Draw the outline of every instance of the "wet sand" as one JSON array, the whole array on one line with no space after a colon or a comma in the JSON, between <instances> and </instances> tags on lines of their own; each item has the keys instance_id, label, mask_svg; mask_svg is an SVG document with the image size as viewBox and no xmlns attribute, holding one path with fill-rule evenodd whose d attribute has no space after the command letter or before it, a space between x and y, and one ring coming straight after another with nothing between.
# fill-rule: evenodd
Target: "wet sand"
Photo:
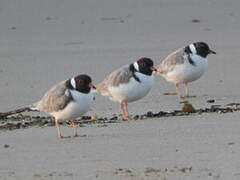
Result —
<instances>
[{"instance_id":1,"label":"wet sand","mask_svg":"<svg viewBox=\"0 0 240 180\"><path fill-rule=\"evenodd\" d=\"M0 99L0 113L30 104L36 101L53 85L64 79L82 73L86 73L92 76L95 84L99 83L109 73L120 66L134 61L143 56L150 57L157 64L172 51L195 41L206 41L217 54L209 56L209 68L202 78L195 82L190 84L190 93L198 96L188 100L197 108L209 107L207 100L216 99L215 104L225 105L234 102L240 102L240 81L237 76L240 63L239 59L240 41L239 31L240 25L239 2L234 0L205 0L201 1L181 0L174 0L158 1L154 0L112 1L108 0L98 1L65 1L53 0L49 1L25 0L18 1L10 0L1 0L0 5ZM78 129L80 133L87 134L87 138L72 138L59 141L56 136L56 127L32 128L21 130L0 132L0 179L148 179L222 179L239 179L240 168L238 160L239 150L239 112L229 114L212 114L183 117L176 117L165 119L151 119L113 124L103 127L90 126ZM175 92L175 87L160 77L156 77L156 81L153 89L145 98L129 105L129 110L132 115L143 114L148 111L159 112L160 110L169 111L180 109L182 105L176 96L163 96L167 92ZM120 112L119 105L97 95L95 105L87 115L95 113L100 116L109 117ZM63 126L63 132L72 135L72 128ZM145 168L153 168L147 176L144 172ZM184 174L180 169L193 167L187 170ZM4 144L8 144L9 148L4 148ZM162 172L167 168L167 172Z\"/></svg>"}]
</instances>

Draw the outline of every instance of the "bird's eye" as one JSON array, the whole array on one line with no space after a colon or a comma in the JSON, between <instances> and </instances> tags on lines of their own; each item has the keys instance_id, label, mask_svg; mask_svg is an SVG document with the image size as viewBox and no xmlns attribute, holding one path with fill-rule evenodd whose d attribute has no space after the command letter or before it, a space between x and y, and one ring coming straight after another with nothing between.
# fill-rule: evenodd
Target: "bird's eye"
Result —
<instances>
[{"instance_id":1,"label":"bird's eye","mask_svg":"<svg viewBox=\"0 0 240 180\"><path fill-rule=\"evenodd\" d=\"M140 61L140 66L143 67L147 66L146 65L146 63L142 61L141 63Z\"/></svg>"}]
</instances>

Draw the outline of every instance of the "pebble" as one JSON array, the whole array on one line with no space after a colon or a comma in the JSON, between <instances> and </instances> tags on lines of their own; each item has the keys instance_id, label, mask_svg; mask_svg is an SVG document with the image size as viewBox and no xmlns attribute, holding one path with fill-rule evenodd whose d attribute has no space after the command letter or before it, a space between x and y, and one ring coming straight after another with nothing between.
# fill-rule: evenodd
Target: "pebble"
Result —
<instances>
[{"instance_id":1,"label":"pebble","mask_svg":"<svg viewBox=\"0 0 240 180\"><path fill-rule=\"evenodd\" d=\"M132 118L135 120L139 119L139 115L136 115Z\"/></svg>"},{"instance_id":2,"label":"pebble","mask_svg":"<svg viewBox=\"0 0 240 180\"><path fill-rule=\"evenodd\" d=\"M216 101L213 99L209 99L211 100L207 100L207 103L214 103Z\"/></svg>"},{"instance_id":3,"label":"pebble","mask_svg":"<svg viewBox=\"0 0 240 180\"><path fill-rule=\"evenodd\" d=\"M152 112L150 111L148 112L147 112L146 116L151 118L152 117L154 116Z\"/></svg>"},{"instance_id":4,"label":"pebble","mask_svg":"<svg viewBox=\"0 0 240 180\"><path fill-rule=\"evenodd\" d=\"M10 147L7 143L6 145L5 143L4 148L9 148Z\"/></svg>"},{"instance_id":5,"label":"pebble","mask_svg":"<svg viewBox=\"0 0 240 180\"><path fill-rule=\"evenodd\" d=\"M196 112L195 108L191 105L193 104L187 103L185 103L182 108L182 112L185 113L196 113Z\"/></svg>"},{"instance_id":6,"label":"pebble","mask_svg":"<svg viewBox=\"0 0 240 180\"><path fill-rule=\"evenodd\" d=\"M92 118L89 116L82 116L82 120L90 120Z\"/></svg>"},{"instance_id":7,"label":"pebble","mask_svg":"<svg viewBox=\"0 0 240 180\"><path fill-rule=\"evenodd\" d=\"M160 111L158 113L158 117L165 116L167 113L168 112Z\"/></svg>"},{"instance_id":8,"label":"pebble","mask_svg":"<svg viewBox=\"0 0 240 180\"><path fill-rule=\"evenodd\" d=\"M118 120L118 117L116 116L112 116L114 117L110 118L110 120Z\"/></svg>"},{"instance_id":9,"label":"pebble","mask_svg":"<svg viewBox=\"0 0 240 180\"><path fill-rule=\"evenodd\" d=\"M192 23L200 23L200 19L192 19Z\"/></svg>"}]
</instances>

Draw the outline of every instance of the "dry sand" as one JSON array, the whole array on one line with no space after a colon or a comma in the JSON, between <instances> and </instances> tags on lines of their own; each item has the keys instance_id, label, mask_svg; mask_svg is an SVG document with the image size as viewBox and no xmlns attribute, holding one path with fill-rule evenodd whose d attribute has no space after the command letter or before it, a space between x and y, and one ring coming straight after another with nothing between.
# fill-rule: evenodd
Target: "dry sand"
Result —
<instances>
[{"instance_id":1,"label":"dry sand","mask_svg":"<svg viewBox=\"0 0 240 180\"><path fill-rule=\"evenodd\" d=\"M215 99L217 104L223 105L233 102L240 102L240 81L238 77L240 63L239 59L240 43L240 15L239 11L240 1L232 0L120 0L85 1L65 0L0 0L0 7L0 111L3 112L27 105L36 101L54 84L62 80L80 73L86 73L92 76L96 84L112 71L120 66L134 61L143 56L151 57L158 64L167 55L175 49L195 41L206 41L217 54L209 56L209 65L208 72L199 80L190 85L190 92L198 97L189 101L197 108L208 106L206 100ZM0 179L105 179L171 179L175 180L184 179L240 179L240 163L238 158L240 150L239 131L239 112L224 115L218 114L151 120L135 121L99 127L92 126L81 128L80 132L88 135L87 138L72 138L59 141L56 137L56 127L42 128L30 128L25 130L7 131L0 132ZM150 110L154 111L178 109L182 106L176 96L164 96L163 92L175 92L174 86L168 83L160 77L156 77L156 83L150 94L138 102L130 104L129 111L133 114L142 114ZM110 116L115 113L120 113L119 105L97 95L96 104L88 114L96 113L100 116ZM70 135L73 129L64 127L63 132ZM192 19L199 19L199 23L193 23ZM3 148L4 144L9 144L10 148ZM168 172L163 172L166 167Z\"/></svg>"}]
</instances>

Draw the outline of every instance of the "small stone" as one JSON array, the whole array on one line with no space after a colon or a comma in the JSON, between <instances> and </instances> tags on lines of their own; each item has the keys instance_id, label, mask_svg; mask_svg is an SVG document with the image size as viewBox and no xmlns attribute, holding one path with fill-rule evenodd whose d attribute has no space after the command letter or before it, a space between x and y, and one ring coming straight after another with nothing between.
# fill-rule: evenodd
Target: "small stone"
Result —
<instances>
[{"instance_id":1,"label":"small stone","mask_svg":"<svg viewBox=\"0 0 240 180\"><path fill-rule=\"evenodd\" d=\"M182 111L178 110L174 110L174 112L177 116L178 115L182 114Z\"/></svg>"},{"instance_id":2,"label":"small stone","mask_svg":"<svg viewBox=\"0 0 240 180\"><path fill-rule=\"evenodd\" d=\"M232 142L229 142L228 145L234 145L236 143Z\"/></svg>"},{"instance_id":3,"label":"small stone","mask_svg":"<svg viewBox=\"0 0 240 180\"><path fill-rule=\"evenodd\" d=\"M158 113L154 113L153 116L154 117L158 117Z\"/></svg>"},{"instance_id":4,"label":"small stone","mask_svg":"<svg viewBox=\"0 0 240 180\"><path fill-rule=\"evenodd\" d=\"M82 116L82 120L90 120L92 118L89 116Z\"/></svg>"},{"instance_id":5,"label":"small stone","mask_svg":"<svg viewBox=\"0 0 240 180\"><path fill-rule=\"evenodd\" d=\"M204 112L207 113L211 112L211 109L209 108L205 108Z\"/></svg>"},{"instance_id":6,"label":"small stone","mask_svg":"<svg viewBox=\"0 0 240 180\"><path fill-rule=\"evenodd\" d=\"M149 117L153 117L154 116L152 112L150 111L146 113L148 114L145 116Z\"/></svg>"},{"instance_id":7,"label":"small stone","mask_svg":"<svg viewBox=\"0 0 240 180\"><path fill-rule=\"evenodd\" d=\"M216 101L213 99L209 99L211 100L207 100L207 103L214 103Z\"/></svg>"},{"instance_id":8,"label":"small stone","mask_svg":"<svg viewBox=\"0 0 240 180\"><path fill-rule=\"evenodd\" d=\"M4 148L9 148L9 146L10 145L6 144L5 143Z\"/></svg>"},{"instance_id":9,"label":"small stone","mask_svg":"<svg viewBox=\"0 0 240 180\"><path fill-rule=\"evenodd\" d=\"M196 113L196 111L194 107L193 108L192 104L188 103L186 103L183 105L182 112L187 113Z\"/></svg>"},{"instance_id":10,"label":"small stone","mask_svg":"<svg viewBox=\"0 0 240 180\"><path fill-rule=\"evenodd\" d=\"M176 116L177 115L175 111L174 111L169 114L172 116Z\"/></svg>"},{"instance_id":11,"label":"small stone","mask_svg":"<svg viewBox=\"0 0 240 180\"><path fill-rule=\"evenodd\" d=\"M164 116L168 113L167 112L161 111L158 113L158 117Z\"/></svg>"},{"instance_id":12,"label":"small stone","mask_svg":"<svg viewBox=\"0 0 240 180\"><path fill-rule=\"evenodd\" d=\"M98 116L95 114L94 113L91 117L91 120L96 121L98 120Z\"/></svg>"},{"instance_id":13,"label":"small stone","mask_svg":"<svg viewBox=\"0 0 240 180\"><path fill-rule=\"evenodd\" d=\"M192 18L192 23L200 23L200 19L195 19L197 18L193 19Z\"/></svg>"},{"instance_id":14,"label":"small stone","mask_svg":"<svg viewBox=\"0 0 240 180\"><path fill-rule=\"evenodd\" d=\"M26 126L30 126L30 123L29 122L25 122L24 125Z\"/></svg>"},{"instance_id":15,"label":"small stone","mask_svg":"<svg viewBox=\"0 0 240 180\"><path fill-rule=\"evenodd\" d=\"M220 106L222 105L212 105L210 108L210 112L217 112L215 111L220 110Z\"/></svg>"},{"instance_id":16,"label":"small stone","mask_svg":"<svg viewBox=\"0 0 240 180\"><path fill-rule=\"evenodd\" d=\"M116 116L112 116L114 117L110 118L110 120L118 120L118 117Z\"/></svg>"},{"instance_id":17,"label":"small stone","mask_svg":"<svg viewBox=\"0 0 240 180\"><path fill-rule=\"evenodd\" d=\"M139 115L136 115L132 118L135 120L139 119Z\"/></svg>"},{"instance_id":18,"label":"small stone","mask_svg":"<svg viewBox=\"0 0 240 180\"><path fill-rule=\"evenodd\" d=\"M184 172L182 173L191 172L192 171L192 167L188 168L187 167L179 169L179 171Z\"/></svg>"}]
</instances>

